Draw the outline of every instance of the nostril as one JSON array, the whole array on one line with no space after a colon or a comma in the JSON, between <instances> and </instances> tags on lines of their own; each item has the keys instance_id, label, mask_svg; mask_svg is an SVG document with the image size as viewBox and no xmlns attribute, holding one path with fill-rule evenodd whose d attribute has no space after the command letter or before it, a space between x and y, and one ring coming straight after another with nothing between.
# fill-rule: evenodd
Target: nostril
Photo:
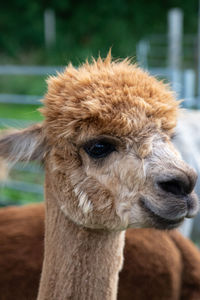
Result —
<instances>
[{"instance_id":1,"label":"nostril","mask_svg":"<svg viewBox=\"0 0 200 300\"><path fill-rule=\"evenodd\" d=\"M160 188L166 192L171 193L175 195L178 195L183 196L189 194L191 191L190 183L184 182L186 181L176 179L172 179L172 180L160 182L158 184Z\"/></svg>"}]
</instances>

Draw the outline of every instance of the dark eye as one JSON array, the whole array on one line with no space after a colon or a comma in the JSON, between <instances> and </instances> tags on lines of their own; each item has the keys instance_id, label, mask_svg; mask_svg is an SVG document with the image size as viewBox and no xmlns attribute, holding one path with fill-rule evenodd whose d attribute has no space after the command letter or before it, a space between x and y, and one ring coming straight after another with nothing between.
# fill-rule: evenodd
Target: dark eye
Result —
<instances>
[{"instance_id":1,"label":"dark eye","mask_svg":"<svg viewBox=\"0 0 200 300\"><path fill-rule=\"evenodd\" d=\"M116 150L114 145L111 143L107 141L92 141L83 146L83 147L87 154L93 158L97 158L96 159L105 157L109 155L112 152Z\"/></svg>"}]
</instances>

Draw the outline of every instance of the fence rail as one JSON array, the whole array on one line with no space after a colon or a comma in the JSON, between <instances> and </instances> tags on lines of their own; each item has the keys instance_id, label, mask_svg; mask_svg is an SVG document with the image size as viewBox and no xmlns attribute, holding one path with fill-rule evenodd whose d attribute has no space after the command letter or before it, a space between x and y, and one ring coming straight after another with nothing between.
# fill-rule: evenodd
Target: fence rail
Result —
<instances>
[{"instance_id":1,"label":"fence rail","mask_svg":"<svg viewBox=\"0 0 200 300\"><path fill-rule=\"evenodd\" d=\"M55 75L57 72L61 72L65 69L64 68L63 66L26 66L8 65L0 65L0 75Z\"/></svg>"},{"instance_id":2,"label":"fence rail","mask_svg":"<svg viewBox=\"0 0 200 300\"><path fill-rule=\"evenodd\" d=\"M23 128L32 124L37 123L34 121L28 120L16 119L4 118L0 118L0 127L6 128L8 127L12 127Z\"/></svg>"},{"instance_id":3,"label":"fence rail","mask_svg":"<svg viewBox=\"0 0 200 300\"><path fill-rule=\"evenodd\" d=\"M24 104L29 105L27 104L34 105L41 105L41 102L42 96L28 95L10 94L0 94L0 103L13 104Z\"/></svg>"},{"instance_id":4,"label":"fence rail","mask_svg":"<svg viewBox=\"0 0 200 300\"><path fill-rule=\"evenodd\" d=\"M31 183L24 182L12 180L10 180L5 183L1 184L0 186L6 188L10 188L14 190L26 192L39 194L43 195L43 189L42 185Z\"/></svg>"},{"instance_id":5,"label":"fence rail","mask_svg":"<svg viewBox=\"0 0 200 300\"><path fill-rule=\"evenodd\" d=\"M0 184L1 190L2 192L0 196L0 205L4 206L7 204L13 204L12 193L15 192L15 194L19 191L19 198L22 197L20 193L27 193L32 194L37 196L35 199L38 200L38 196L42 201L43 195L43 185L42 187L43 170L38 165L18 163L14 166L13 170L14 176L11 171L11 178L6 183ZM0 75L15 75L19 76L23 75L30 76L34 76L53 75L59 72L64 70L64 67L46 66L20 66L0 65ZM41 104L42 95L30 95L12 94L0 93L0 104L13 105L11 104L24 105L33 105L40 106ZM12 118L8 118L1 116L0 119L0 128L14 127L21 128L26 127L36 122L37 121ZM12 194L8 195L4 192L7 191L10 190ZM20 198L17 204L24 203ZM33 182L36 180L42 183L41 184Z\"/></svg>"}]
</instances>

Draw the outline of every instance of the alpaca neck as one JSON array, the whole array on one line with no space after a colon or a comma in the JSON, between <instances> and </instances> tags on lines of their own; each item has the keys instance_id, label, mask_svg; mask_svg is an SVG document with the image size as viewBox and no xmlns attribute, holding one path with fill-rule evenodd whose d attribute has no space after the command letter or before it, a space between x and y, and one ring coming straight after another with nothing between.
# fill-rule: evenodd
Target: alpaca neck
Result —
<instances>
[{"instance_id":1,"label":"alpaca neck","mask_svg":"<svg viewBox=\"0 0 200 300\"><path fill-rule=\"evenodd\" d=\"M117 298L117 294L118 274L122 265L122 255L124 243L124 232L111 232L100 230L89 230L79 226L67 219L63 213L59 208L51 193L46 190L46 221L45 244L45 254L39 292L38 296L38 300L91 300L113 300Z\"/></svg>"}]
</instances>

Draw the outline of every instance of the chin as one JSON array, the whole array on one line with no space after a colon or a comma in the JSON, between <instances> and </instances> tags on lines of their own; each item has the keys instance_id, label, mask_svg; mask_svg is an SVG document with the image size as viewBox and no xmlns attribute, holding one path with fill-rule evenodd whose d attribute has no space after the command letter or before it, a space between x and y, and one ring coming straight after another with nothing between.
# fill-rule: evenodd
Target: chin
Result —
<instances>
[{"instance_id":1,"label":"chin","mask_svg":"<svg viewBox=\"0 0 200 300\"><path fill-rule=\"evenodd\" d=\"M141 205L146 215L146 218L145 227L152 227L157 229L166 230L174 229L180 226L183 222L185 218L186 214L185 212L183 215L183 211L181 216L177 214L177 216L174 215L174 218L168 218L168 215L164 216L162 214L162 216L154 210L148 205L146 201L141 201Z\"/></svg>"},{"instance_id":2,"label":"chin","mask_svg":"<svg viewBox=\"0 0 200 300\"><path fill-rule=\"evenodd\" d=\"M169 230L174 229L180 226L183 222L185 218L176 219L174 220L170 220L163 218L159 216L149 216L149 222L150 226L148 227L153 227L157 229L164 230Z\"/></svg>"}]
</instances>

